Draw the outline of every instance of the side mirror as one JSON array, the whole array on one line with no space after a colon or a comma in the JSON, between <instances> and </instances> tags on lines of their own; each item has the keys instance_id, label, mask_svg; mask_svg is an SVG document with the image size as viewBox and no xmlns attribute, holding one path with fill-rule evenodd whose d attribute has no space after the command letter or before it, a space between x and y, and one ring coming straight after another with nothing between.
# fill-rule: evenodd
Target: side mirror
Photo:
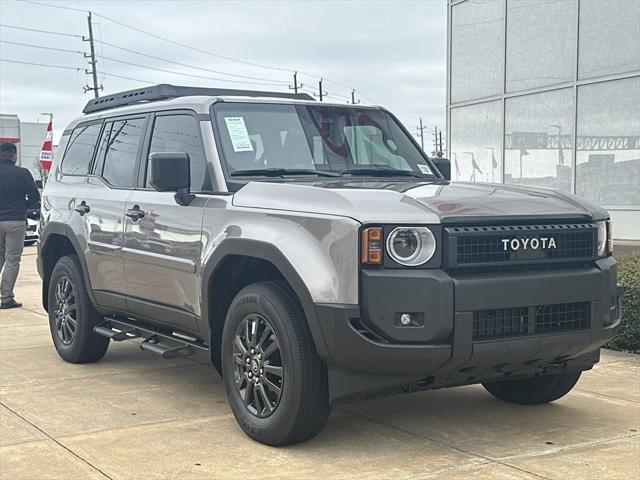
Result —
<instances>
[{"instance_id":1,"label":"side mirror","mask_svg":"<svg viewBox=\"0 0 640 480\"><path fill-rule=\"evenodd\" d=\"M190 191L190 159L187 153L181 152L172 152L166 153L151 153L149 157L149 167L150 171L149 180L149 184L158 191L167 191L176 192L174 198L177 204L185 206L189 205L195 197Z\"/></svg>"},{"instance_id":2,"label":"side mirror","mask_svg":"<svg viewBox=\"0 0 640 480\"><path fill-rule=\"evenodd\" d=\"M430 159L441 174L446 180L451 180L451 167L450 160L446 158L442 157L431 157Z\"/></svg>"}]
</instances>

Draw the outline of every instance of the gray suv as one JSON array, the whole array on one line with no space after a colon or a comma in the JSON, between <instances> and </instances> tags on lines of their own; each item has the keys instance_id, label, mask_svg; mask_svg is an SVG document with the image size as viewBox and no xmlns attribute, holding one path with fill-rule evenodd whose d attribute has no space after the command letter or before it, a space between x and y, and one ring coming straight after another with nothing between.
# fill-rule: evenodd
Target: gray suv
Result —
<instances>
[{"instance_id":1,"label":"gray suv","mask_svg":"<svg viewBox=\"0 0 640 480\"><path fill-rule=\"evenodd\" d=\"M141 349L172 359L205 350L223 379L231 409L242 429L253 439L275 446L308 440L324 427L334 399L357 394L405 392L480 383L497 399L520 404L537 404L560 399L599 358L599 348L614 335L622 317L608 212L579 198L546 189L507 185L450 182L447 161L428 158L396 118L383 108L320 103L305 95L157 85L93 99L64 132L43 197L39 257L43 304L48 313L54 346L64 360L74 363L97 361L104 356L110 341L135 340Z\"/></svg>"}]
</instances>

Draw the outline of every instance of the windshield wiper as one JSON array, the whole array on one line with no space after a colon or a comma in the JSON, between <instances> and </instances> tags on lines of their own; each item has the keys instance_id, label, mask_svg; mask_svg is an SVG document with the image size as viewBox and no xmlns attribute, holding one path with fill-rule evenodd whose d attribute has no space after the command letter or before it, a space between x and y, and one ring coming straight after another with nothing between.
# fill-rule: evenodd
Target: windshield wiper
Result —
<instances>
[{"instance_id":1,"label":"windshield wiper","mask_svg":"<svg viewBox=\"0 0 640 480\"><path fill-rule=\"evenodd\" d=\"M424 178L424 177L413 172L402 170L398 170L390 168L352 168L341 171L340 175L374 176L383 176L387 177L396 176L408 176L416 178Z\"/></svg>"},{"instance_id":2,"label":"windshield wiper","mask_svg":"<svg viewBox=\"0 0 640 480\"><path fill-rule=\"evenodd\" d=\"M228 175L233 176L256 176L279 177L290 175L314 175L326 177L333 177L340 176L336 173L316 170L308 169L299 169L279 168L273 167L275 168L252 169L246 170L240 170L232 172Z\"/></svg>"}]
</instances>

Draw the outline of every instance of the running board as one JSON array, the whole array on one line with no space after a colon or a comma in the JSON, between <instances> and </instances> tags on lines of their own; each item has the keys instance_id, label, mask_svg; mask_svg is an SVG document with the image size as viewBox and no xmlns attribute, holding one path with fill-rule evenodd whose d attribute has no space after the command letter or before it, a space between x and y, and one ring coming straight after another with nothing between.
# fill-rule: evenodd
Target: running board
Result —
<instances>
[{"instance_id":1,"label":"running board","mask_svg":"<svg viewBox=\"0 0 640 480\"><path fill-rule=\"evenodd\" d=\"M142 339L138 344L141 349L147 351L157 354L166 359L171 359L191 356L195 354L195 349L209 351L208 347L202 340L186 338L176 332L166 333L150 327L132 323L128 320L122 320L118 318L109 319L94 328L95 333L115 341L120 341L138 339ZM169 340L172 344L161 343L164 340ZM116 329L112 323L117 324Z\"/></svg>"}]
</instances>

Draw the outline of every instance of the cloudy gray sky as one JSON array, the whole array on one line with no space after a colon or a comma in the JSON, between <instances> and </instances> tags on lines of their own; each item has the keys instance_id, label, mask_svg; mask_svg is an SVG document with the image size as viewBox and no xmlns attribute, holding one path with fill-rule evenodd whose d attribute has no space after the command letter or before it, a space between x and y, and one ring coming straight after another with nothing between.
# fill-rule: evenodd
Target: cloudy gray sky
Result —
<instances>
[{"instance_id":1,"label":"cloudy gray sky","mask_svg":"<svg viewBox=\"0 0 640 480\"><path fill-rule=\"evenodd\" d=\"M0 23L10 26L59 32L71 35L87 35L87 10L92 10L101 83L105 94L160 82L188 85L228 87L284 91L291 79L290 69L306 73L298 75L306 90L318 92L318 76L323 76L329 101L345 102L353 87L363 102L387 106L415 133L418 116L422 116L428 126L445 127L446 0L398 1L192 1L114 0L42 1L64 7L58 8L15 0L2 0L0 4ZM0 59L64 66L70 69L0 62L0 112L18 114L23 121L42 120L41 112L53 112L57 138L63 127L78 115L91 93L84 94L81 88L91 80L84 73L87 61L80 52L88 52L88 44L78 37L54 35L6 27L0 27ZM127 27L123 24L196 48L201 52L170 43ZM17 43L69 50L61 51L24 46ZM253 79L233 77L215 71L257 78ZM183 74L162 72L144 66ZM144 57L133 52L137 52L159 58ZM245 63L229 60L222 57L237 59ZM169 61L196 67L189 68Z\"/></svg>"}]
</instances>

